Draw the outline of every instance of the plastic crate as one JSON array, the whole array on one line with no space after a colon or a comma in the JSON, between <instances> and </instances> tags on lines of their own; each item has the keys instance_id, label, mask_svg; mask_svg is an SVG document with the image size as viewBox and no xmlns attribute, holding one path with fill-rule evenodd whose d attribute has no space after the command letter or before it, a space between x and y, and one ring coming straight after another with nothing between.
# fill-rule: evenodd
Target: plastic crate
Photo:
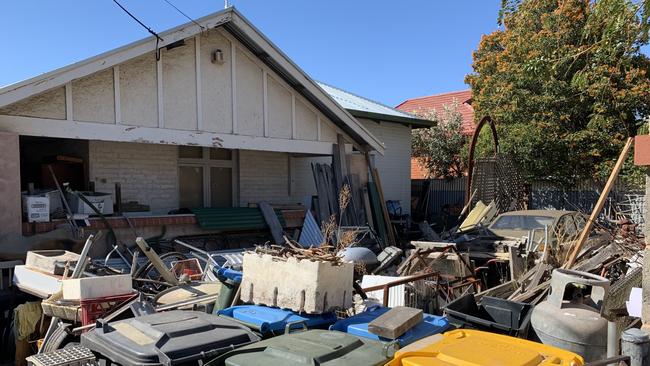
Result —
<instances>
[{"instance_id":1,"label":"plastic crate","mask_svg":"<svg viewBox=\"0 0 650 366\"><path fill-rule=\"evenodd\" d=\"M527 338L533 306L529 304L521 303L487 296L483 297L480 303L476 302L473 294L468 294L455 300L447 305L444 309L450 323L462 328L476 329L513 336L521 338Z\"/></svg>"},{"instance_id":2,"label":"plastic crate","mask_svg":"<svg viewBox=\"0 0 650 366\"><path fill-rule=\"evenodd\" d=\"M203 276L203 270L198 259L196 258L189 259L172 262L172 266L171 270L176 277L180 279L182 275L187 275L189 279L194 281L201 280Z\"/></svg>"},{"instance_id":3,"label":"plastic crate","mask_svg":"<svg viewBox=\"0 0 650 366\"><path fill-rule=\"evenodd\" d=\"M94 324L96 320L108 314L125 303L130 301L138 296L137 292L128 294L121 295L88 299L84 299L80 301L81 313L81 321L83 325Z\"/></svg>"}]
</instances>

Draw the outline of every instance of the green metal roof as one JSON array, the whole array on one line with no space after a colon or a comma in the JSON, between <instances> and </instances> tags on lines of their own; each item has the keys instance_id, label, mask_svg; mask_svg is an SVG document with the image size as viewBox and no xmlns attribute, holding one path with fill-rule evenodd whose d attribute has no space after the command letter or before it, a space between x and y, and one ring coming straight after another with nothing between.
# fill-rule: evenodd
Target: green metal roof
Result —
<instances>
[{"instance_id":1,"label":"green metal roof","mask_svg":"<svg viewBox=\"0 0 650 366\"><path fill-rule=\"evenodd\" d=\"M318 81L318 85L330 95L333 99L354 116L358 118L365 118L407 124L416 127L429 127L433 125L433 122L399 110L390 107L383 104L357 95Z\"/></svg>"},{"instance_id":2,"label":"green metal roof","mask_svg":"<svg viewBox=\"0 0 650 366\"><path fill-rule=\"evenodd\" d=\"M237 207L239 208L198 208L190 210L196 217L198 225L205 230L229 231L252 230L259 230L268 229L268 226L259 208ZM275 213L283 227L286 225L280 209L274 209Z\"/></svg>"}]
</instances>

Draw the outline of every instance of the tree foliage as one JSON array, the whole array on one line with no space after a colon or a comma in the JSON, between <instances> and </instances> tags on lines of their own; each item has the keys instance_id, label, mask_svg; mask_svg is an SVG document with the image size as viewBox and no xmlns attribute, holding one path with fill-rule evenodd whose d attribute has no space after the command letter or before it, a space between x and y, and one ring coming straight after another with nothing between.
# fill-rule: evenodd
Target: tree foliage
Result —
<instances>
[{"instance_id":1,"label":"tree foliage","mask_svg":"<svg viewBox=\"0 0 650 366\"><path fill-rule=\"evenodd\" d=\"M472 89L473 105L477 119L489 114L497 123L502 151L513 154L528 179L548 179L565 185L585 178L607 176L627 137L635 135L642 122L650 113L650 60L640 52L640 47L648 43L650 0L636 1L622 0L503 0L499 21L503 28L483 37L473 56L473 72L465 78Z\"/></svg>"},{"instance_id":2,"label":"tree foliage","mask_svg":"<svg viewBox=\"0 0 650 366\"><path fill-rule=\"evenodd\" d=\"M413 156L419 158L432 177L450 178L461 176L465 170L465 161L463 151L468 139L462 133L462 115L458 110L459 103L456 101L450 105L445 105L443 111L432 109L418 114L421 118L429 119L435 123L432 127L413 130L411 139Z\"/></svg>"}]
</instances>

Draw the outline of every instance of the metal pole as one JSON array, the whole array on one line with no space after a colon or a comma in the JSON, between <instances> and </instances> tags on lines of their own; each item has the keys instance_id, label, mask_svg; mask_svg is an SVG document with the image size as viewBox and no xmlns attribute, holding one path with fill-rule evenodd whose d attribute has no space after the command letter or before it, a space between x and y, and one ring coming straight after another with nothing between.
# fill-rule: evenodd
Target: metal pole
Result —
<instances>
[{"instance_id":1,"label":"metal pole","mask_svg":"<svg viewBox=\"0 0 650 366\"><path fill-rule=\"evenodd\" d=\"M607 326L607 357L610 358L615 356L618 354L617 349L618 347L617 326L616 322L612 321L608 321Z\"/></svg>"},{"instance_id":2,"label":"metal pole","mask_svg":"<svg viewBox=\"0 0 650 366\"><path fill-rule=\"evenodd\" d=\"M636 328L630 329L623 332L621 338L621 342L622 354L630 357L630 361L629 366L639 366L648 365L650 361L650 357L648 356L650 345L650 337L647 332Z\"/></svg>"}]
</instances>

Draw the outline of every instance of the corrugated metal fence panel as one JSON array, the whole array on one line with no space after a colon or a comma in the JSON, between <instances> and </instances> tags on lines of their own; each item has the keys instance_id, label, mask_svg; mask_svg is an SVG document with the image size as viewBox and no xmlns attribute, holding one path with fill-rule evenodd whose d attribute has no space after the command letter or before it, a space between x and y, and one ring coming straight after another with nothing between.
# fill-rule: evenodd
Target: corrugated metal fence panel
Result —
<instances>
[{"instance_id":1,"label":"corrugated metal fence panel","mask_svg":"<svg viewBox=\"0 0 650 366\"><path fill-rule=\"evenodd\" d=\"M433 214L437 214L441 212L444 205L463 205L465 199L466 177L462 177L449 180L443 179L434 179L430 180L430 188L428 200L429 212ZM426 180L412 180L412 197L423 197L426 192L423 192L426 186Z\"/></svg>"},{"instance_id":2,"label":"corrugated metal fence panel","mask_svg":"<svg viewBox=\"0 0 650 366\"><path fill-rule=\"evenodd\" d=\"M546 182L534 182L531 186L531 194L530 209L553 209L574 210L588 213L592 211L605 184L592 181L585 181L575 185L569 189L563 189L554 184ZM602 216L615 220L616 211L623 214L641 227L645 224L645 196L644 192L626 187L622 182L617 181L610 195ZM428 200L429 214L439 214L444 205L463 205L465 198L466 177L449 180L441 179L430 180L430 190ZM412 196L417 198L424 197L427 180L412 180Z\"/></svg>"},{"instance_id":3,"label":"corrugated metal fence panel","mask_svg":"<svg viewBox=\"0 0 650 366\"><path fill-rule=\"evenodd\" d=\"M548 182L536 182L531 185L531 194L530 209L559 209L580 211L589 214L593 209L605 184L592 181L583 181L568 189L564 189ZM645 223L645 194L641 191L627 187L621 182L617 180L608 198L599 219L617 220L622 215L628 218L638 225L638 229L642 230Z\"/></svg>"}]
</instances>

